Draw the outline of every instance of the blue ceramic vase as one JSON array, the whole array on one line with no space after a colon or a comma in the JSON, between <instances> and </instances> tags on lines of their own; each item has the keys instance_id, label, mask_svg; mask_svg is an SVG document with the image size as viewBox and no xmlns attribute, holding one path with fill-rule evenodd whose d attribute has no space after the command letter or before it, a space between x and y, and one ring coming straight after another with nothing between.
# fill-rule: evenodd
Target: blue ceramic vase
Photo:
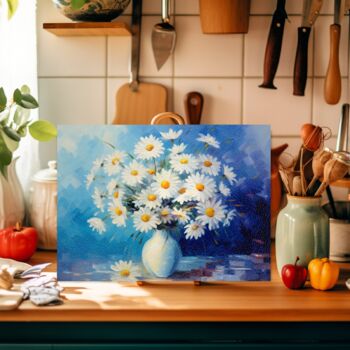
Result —
<instances>
[{"instance_id":1,"label":"blue ceramic vase","mask_svg":"<svg viewBox=\"0 0 350 350\"><path fill-rule=\"evenodd\" d=\"M142 251L142 261L144 265L148 272L155 276L159 278L166 278L170 276L176 269L180 260L182 253L179 245L177 241L166 231L156 230L153 235L144 245Z\"/></svg>"},{"instance_id":2,"label":"blue ceramic vase","mask_svg":"<svg viewBox=\"0 0 350 350\"><path fill-rule=\"evenodd\" d=\"M282 268L285 264L294 264L297 256L299 258L299 264L306 267L311 260L315 258L329 257L329 219L327 213L321 208L321 197L305 197L287 196L288 200L287 206L281 210L277 218L276 235L276 256L277 268L280 275Z\"/></svg>"},{"instance_id":3,"label":"blue ceramic vase","mask_svg":"<svg viewBox=\"0 0 350 350\"><path fill-rule=\"evenodd\" d=\"M77 9L72 8L71 3L72 0L52 0L56 7L60 10L62 14L74 21L108 22L114 19L123 13L123 12L129 4L131 0L85 0L85 4L83 4L81 8Z\"/></svg>"}]
</instances>

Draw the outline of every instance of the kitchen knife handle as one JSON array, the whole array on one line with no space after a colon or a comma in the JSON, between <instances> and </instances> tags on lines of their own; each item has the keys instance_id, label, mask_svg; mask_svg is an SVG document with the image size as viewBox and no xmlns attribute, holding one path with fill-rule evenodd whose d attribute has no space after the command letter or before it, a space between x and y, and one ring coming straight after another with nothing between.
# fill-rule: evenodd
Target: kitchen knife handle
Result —
<instances>
[{"instance_id":1,"label":"kitchen knife handle","mask_svg":"<svg viewBox=\"0 0 350 350\"><path fill-rule=\"evenodd\" d=\"M278 89L274 86L273 81L276 73L280 58L285 22L287 15L285 8L285 0L278 0L277 8L273 16L269 32L268 39L265 52L264 67L264 74L263 83L258 87L272 89Z\"/></svg>"},{"instance_id":2,"label":"kitchen knife handle","mask_svg":"<svg viewBox=\"0 0 350 350\"><path fill-rule=\"evenodd\" d=\"M296 55L295 60L294 68L293 91L293 95L300 96L304 96L307 78L308 62L308 46L309 38L311 30L311 27L298 27L298 42Z\"/></svg>"},{"instance_id":3,"label":"kitchen knife handle","mask_svg":"<svg viewBox=\"0 0 350 350\"><path fill-rule=\"evenodd\" d=\"M324 89L324 93L325 101L329 104L336 104L339 102L341 95L341 77L339 63L339 50L341 29L340 25L336 24L332 24L330 27L330 54L328 67L325 82Z\"/></svg>"},{"instance_id":4,"label":"kitchen knife handle","mask_svg":"<svg viewBox=\"0 0 350 350\"><path fill-rule=\"evenodd\" d=\"M202 116L203 102L203 97L201 93L194 91L193 92L189 92L185 97L185 113L191 124L200 124L201 114Z\"/></svg>"}]
</instances>

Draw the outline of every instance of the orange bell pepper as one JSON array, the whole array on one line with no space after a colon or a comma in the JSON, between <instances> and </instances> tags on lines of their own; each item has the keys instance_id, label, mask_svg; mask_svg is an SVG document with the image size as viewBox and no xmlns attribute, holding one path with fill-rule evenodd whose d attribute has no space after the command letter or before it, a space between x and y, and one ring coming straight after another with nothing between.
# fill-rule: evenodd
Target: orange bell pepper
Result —
<instances>
[{"instance_id":1,"label":"orange bell pepper","mask_svg":"<svg viewBox=\"0 0 350 350\"><path fill-rule=\"evenodd\" d=\"M339 273L339 268L337 264L331 261L327 258L323 258L321 259L317 258L310 261L308 268L310 279L311 286L315 289L325 291L323 290L328 290L333 288L338 281Z\"/></svg>"}]
</instances>

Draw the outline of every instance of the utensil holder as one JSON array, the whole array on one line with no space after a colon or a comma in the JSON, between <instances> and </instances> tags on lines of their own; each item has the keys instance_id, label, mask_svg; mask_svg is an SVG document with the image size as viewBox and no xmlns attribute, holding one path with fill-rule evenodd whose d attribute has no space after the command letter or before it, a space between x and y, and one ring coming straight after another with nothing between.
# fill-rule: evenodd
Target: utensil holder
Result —
<instances>
[{"instance_id":1,"label":"utensil holder","mask_svg":"<svg viewBox=\"0 0 350 350\"><path fill-rule=\"evenodd\" d=\"M202 32L206 34L224 34L247 33L249 26L250 0L200 0L199 4L200 6L200 16Z\"/></svg>"}]
</instances>

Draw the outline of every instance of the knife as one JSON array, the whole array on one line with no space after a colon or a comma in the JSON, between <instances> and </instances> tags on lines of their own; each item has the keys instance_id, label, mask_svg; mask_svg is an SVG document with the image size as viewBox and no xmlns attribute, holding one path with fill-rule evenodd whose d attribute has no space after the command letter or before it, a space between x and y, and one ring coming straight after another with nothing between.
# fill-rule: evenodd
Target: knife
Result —
<instances>
[{"instance_id":1,"label":"knife","mask_svg":"<svg viewBox=\"0 0 350 350\"><path fill-rule=\"evenodd\" d=\"M339 50L341 30L340 22L341 10L341 0L334 0L334 23L330 27L330 54L328 66L326 76L324 88L324 93L325 101L329 104L333 105L338 103L340 99L341 95L341 77L339 63Z\"/></svg>"},{"instance_id":2,"label":"knife","mask_svg":"<svg viewBox=\"0 0 350 350\"><path fill-rule=\"evenodd\" d=\"M273 82L277 69L279 63L284 29L285 21L287 18L287 14L285 10L285 4L286 0L278 0L276 9L273 16L269 32L268 39L265 52L264 67L264 74L263 83L258 87L272 89L278 89L274 86Z\"/></svg>"},{"instance_id":3,"label":"knife","mask_svg":"<svg viewBox=\"0 0 350 350\"><path fill-rule=\"evenodd\" d=\"M307 78L308 54L308 43L312 25L314 24L320 12L322 6L323 0L304 0L302 20L301 27L298 28L298 42L296 55L295 60L294 69L293 90L293 94L297 96L304 96Z\"/></svg>"}]
</instances>

